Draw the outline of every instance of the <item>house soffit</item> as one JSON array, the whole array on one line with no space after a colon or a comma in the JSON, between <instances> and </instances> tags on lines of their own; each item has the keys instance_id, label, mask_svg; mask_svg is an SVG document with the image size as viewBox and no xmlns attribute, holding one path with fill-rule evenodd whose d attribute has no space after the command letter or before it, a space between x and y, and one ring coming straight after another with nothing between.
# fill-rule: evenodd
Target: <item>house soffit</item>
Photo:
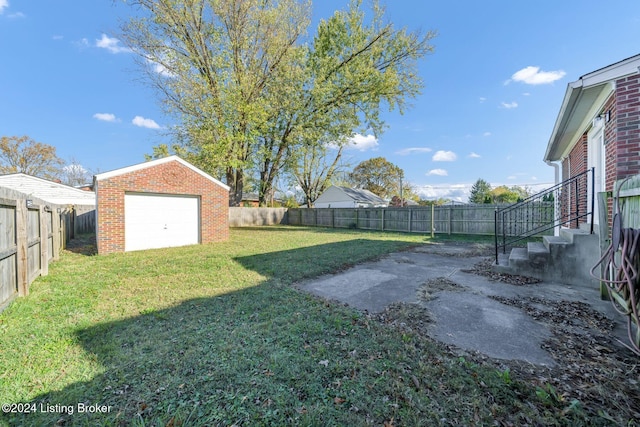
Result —
<instances>
[{"instance_id":1,"label":"house soffit","mask_svg":"<svg viewBox=\"0 0 640 427\"><path fill-rule=\"evenodd\" d=\"M559 113L544 157L544 161L557 161L562 159L570 150L584 132L588 131L593 118L597 115L610 94L615 90L615 80L640 72L640 54L581 76L579 80L569 84Z\"/></svg>"},{"instance_id":2,"label":"house soffit","mask_svg":"<svg viewBox=\"0 0 640 427\"><path fill-rule=\"evenodd\" d=\"M571 110L564 115L558 127L558 131L554 134L554 138L550 141L545 160L556 161L560 160L566 156L571 150L575 144L591 126L592 120L600 111L606 101L613 91L613 84L608 83L597 86L584 89L580 88L574 102L571 106Z\"/></svg>"}]
</instances>

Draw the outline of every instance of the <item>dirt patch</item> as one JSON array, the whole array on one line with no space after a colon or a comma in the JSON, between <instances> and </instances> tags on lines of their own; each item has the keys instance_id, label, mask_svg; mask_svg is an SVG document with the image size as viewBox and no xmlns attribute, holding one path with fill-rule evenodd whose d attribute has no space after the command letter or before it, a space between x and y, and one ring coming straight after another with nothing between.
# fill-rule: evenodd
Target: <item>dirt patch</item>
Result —
<instances>
[{"instance_id":1,"label":"dirt patch","mask_svg":"<svg viewBox=\"0 0 640 427\"><path fill-rule=\"evenodd\" d=\"M71 252L83 255L92 256L97 254L97 250L96 239L95 234L84 234L78 235L72 239L66 244L65 249Z\"/></svg>"},{"instance_id":2,"label":"dirt patch","mask_svg":"<svg viewBox=\"0 0 640 427\"><path fill-rule=\"evenodd\" d=\"M420 305L415 303L403 303L400 302L391 304L382 312L375 315L370 315L373 319L385 324L396 327L405 332L416 332L427 337L429 325L432 323L432 318L428 310Z\"/></svg>"},{"instance_id":3,"label":"dirt patch","mask_svg":"<svg viewBox=\"0 0 640 427\"><path fill-rule=\"evenodd\" d=\"M628 349L611 335L616 323L584 302L568 301L555 301L534 297L519 299L492 297L501 303L520 308L535 319L549 324L553 336L544 342L542 347L549 352L559 365L549 370L534 369L530 366L514 366L516 372L542 390L549 398L567 406L580 404L580 410L592 416L598 416L618 424L626 424L626 420L640 420L640 381L638 380L640 371L640 360ZM594 413L599 408L612 408L611 413L601 410Z\"/></svg>"},{"instance_id":4,"label":"dirt patch","mask_svg":"<svg viewBox=\"0 0 640 427\"><path fill-rule=\"evenodd\" d=\"M491 245L484 243L470 243L446 242L444 243L430 243L414 248L414 252L426 253L430 253L443 256L460 257L490 256L494 249Z\"/></svg>"},{"instance_id":5,"label":"dirt patch","mask_svg":"<svg viewBox=\"0 0 640 427\"><path fill-rule=\"evenodd\" d=\"M557 301L539 297L513 298L493 296L496 301L520 309L538 321L547 324L553 336L543 342L542 348L546 349L557 363L553 369L524 362L492 359L479 353L472 354L448 345L441 346L454 355L462 355L469 360L495 367L500 372L506 372L512 380L521 382L535 391L535 398L527 402L542 414L552 413L561 418L571 420L579 425L624 425L637 426L640 419L640 360L611 334L616 323L605 315L585 303L577 301ZM378 321L397 328L404 333L417 333L429 339L429 325L433 322L428 310L418 304L395 303L374 318ZM425 283L421 288L424 298L433 298L433 294L442 291L461 291L463 287L445 278L436 278Z\"/></svg>"},{"instance_id":6,"label":"dirt patch","mask_svg":"<svg viewBox=\"0 0 640 427\"><path fill-rule=\"evenodd\" d=\"M437 297L436 293L444 291L458 292L467 288L458 284L445 277L437 277L439 278L430 279L421 285L417 290L418 299L425 301L429 301L434 299Z\"/></svg>"},{"instance_id":7,"label":"dirt patch","mask_svg":"<svg viewBox=\"0 0 640 427\"><path fill-rule=\"evenodd\" d=\"M486 259L476 263L471 269L461 269L462 272L470 273L480 275L486 277L492 281L500 282L518 286L538 283L542 280L530 277L496 272L492 270L493 263L493 259Z\"/></svg>"}]
</instances>

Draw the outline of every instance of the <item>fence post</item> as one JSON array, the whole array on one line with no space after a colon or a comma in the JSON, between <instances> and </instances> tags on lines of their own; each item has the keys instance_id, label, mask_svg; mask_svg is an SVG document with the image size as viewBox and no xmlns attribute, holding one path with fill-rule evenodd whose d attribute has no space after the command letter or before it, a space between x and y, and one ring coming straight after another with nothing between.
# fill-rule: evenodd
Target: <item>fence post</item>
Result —
<instances>
[{"instance_id":1,"label":"fence post","mask_svg":"<svg viewBox=\"0 0 640 427\"><path fill-rule=\"evenodd\" d=\"M355 208L355 228L358 229L359 227L358 209L359 208Z\"/></svg>"},{"instance_id":2,"label":"fence post","mask_svg":"<svg viewBox=\"0 0 640 427\"><path fill-rule=\"evenodd\" d=\"M499 266L498 251L498 209L499 208L495 207L494 214L494 233L495 253L495 264Z\"/></svg>"},{"instance_id":3,"label":"fence post","mask_svg":"<svg viewBox=\"0 0 640 427\"><path fill-rule=\"evenodd\" d=\"M449 205L448 214L448 234L451 235L452 231L452 207L453 206Z\"/></svg>"},{"instance_id":4,"label":"fence post","mask_svg":"<svg viewBox=\"0 0 640 427\"><path fill-rule=\"evenodd\" d=\"M52 246L53 248L52 259L55 261L59 260L61 245L60 240L61 242L60 235L60 208L53 208L52 211L52 226L53 242Z\"/></svg>"},{"instance_id":5,"label":"fence post","mask_svg":"<svg viewBox=\"0 0 640 427\"><path fill-rule=\"evenodd\" d=\"M27 212L26 201L23 199L18 199L16 205L16 236L17 250L16 254L17 258L17 278L18 296L25 296L29 294L28 271L27 248L28 233L27 232Z\"/></svg>"},{"instance_id":6,"label":"fence post","mask_svg":"<svg viewBox=\"0 0 640 427\"><path fill-rule=\"evenodd\" d=\"M412 231L412 209L410 209L408 211L409 217L408 230L410 234Z\"/></svg>"},{"instance_id":7,"label":"fence post","mask_svg":"<svg viewBox=\"0 0 640 427\"><path fill-rule=\"evenodd\" d=\"M39 214L39 222L40 244L40 275L44 276L48 275L48 234L48 228L47 224L45 207L41 205L38 210Z\"/></svg>"},{"instance_id":8,"label":"fence post","mask_svg":"<svg viewBox=\"0 0 640 427\"><path fill-rule=\"evenodd\" d=\"M432 204L431 205L431 238L434 238L435 228L435 220L434 216L435 208L435 203L434 203Z\"/></svg>"},{"instance_id":9,"label":"fence post","mask_svg":"<svg viewBox=\"0 0 640 427\"><path fill-rule=\"evenodd\" d=\"M384 231L384 227L385 215L386 210L385 208L381 208L381 216L382 214L381 221L381 231Z\"/></svg>"},{"instance_id":10,"label":"fence post","mask_svg":"<svg viewBox=\"0 0 640 427\"><path fill-rule=\"evenodd\" d=\"M332 209L331 212L331 227L334 228L335 228L335 209Z\"/></svg>"}]
</instances>

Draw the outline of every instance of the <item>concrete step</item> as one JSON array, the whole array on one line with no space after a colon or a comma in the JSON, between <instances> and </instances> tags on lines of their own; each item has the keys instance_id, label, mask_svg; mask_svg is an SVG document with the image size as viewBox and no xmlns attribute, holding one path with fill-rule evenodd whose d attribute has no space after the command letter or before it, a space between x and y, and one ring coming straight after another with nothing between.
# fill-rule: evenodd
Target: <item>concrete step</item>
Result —
<instances>
[{"instance_id":1,"label":"concrete step","mask_svg":"<svg viewBox=\"0 0 640 427\"><path fill-rule=\"evenodd\" d=\"M509 256L509 265L512 266L519 264L517 263L527 262L529 259L528 252L526 248L513 248L510 253Z\"/></svg>"},{"instance_id":2,"label":"concrete step","mask_svg":"<svg viewBox=\"0 0 640 427\"><path fill-rule=\"evenodd\" d=\"M564 237L560 236L543 236L543 243L547 249L551 251L551 247L555 245L567 245L570 243Z\"/></svg>"},{"instance_id":3,"label":"concrete step","mask_svg":"<svg viewBox=\"0 0 640 427\"><path fill-rule=\"evenodd\" d=\"M501 251L498 255L498 264L494 264L492 268L493 271L500 273L513 274L513 272L510 266L509 265L509 261L510 253L503 254Z\"/></svg>"},{"instance_id":4,"label":"concrete step","mask_svg":"<svg viewBox=\"0 0 640 427\"><path fill-rule=\"evenodd\" d=\"M565 239L571 244L575 244L579 240L594 239L598 239L597 234L591 234L589 230L561 228L559 233L561 237Z\"/></svg>"},{"instance_id":5,"label":"concrete step","mask_svg":"<svg viewBox=\"0 0 640 427\"><path fill-rule=\"evenodd\" d=\"M582 286L598 286L597 280L590 278L589 270L599 257L599 239L597 234L590 234L589 229L561 229L559 236L543 236L542 242L529 242L525 248L513 248L508 256L499 254L499 263L493 271L526 276L563 283Z\"/></svg>"},{"instance_id":6,"label":"concrete step","mask_svg":"<svg viewBox=\"0 0 640 427\"><path fill-rule=\"evenodd\" d=\"M549 261L551 255L549 249L546 248L542 242L528 242L527 247L528 263L532 266L539 268L547 264Z\"/></svg>"}]
</instances>

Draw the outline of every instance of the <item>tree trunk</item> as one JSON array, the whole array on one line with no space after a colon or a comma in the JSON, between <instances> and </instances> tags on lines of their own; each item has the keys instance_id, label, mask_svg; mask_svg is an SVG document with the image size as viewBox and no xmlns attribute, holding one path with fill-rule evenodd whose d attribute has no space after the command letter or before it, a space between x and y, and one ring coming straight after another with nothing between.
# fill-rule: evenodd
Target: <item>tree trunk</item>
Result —
<instances>
[{"instance_id":1,"label":"tree trunk","mask_svg":"<svg viewBox=\"0 0 640 427\"><path fill-rule=\"evenodd\" d=\"M229 206L240 206L242 200L244 179L243 174L243 170L241 169L229 167L226 173L227 180L227 184L231 187L229 195Z\"/></svg>"}]
</instances>

